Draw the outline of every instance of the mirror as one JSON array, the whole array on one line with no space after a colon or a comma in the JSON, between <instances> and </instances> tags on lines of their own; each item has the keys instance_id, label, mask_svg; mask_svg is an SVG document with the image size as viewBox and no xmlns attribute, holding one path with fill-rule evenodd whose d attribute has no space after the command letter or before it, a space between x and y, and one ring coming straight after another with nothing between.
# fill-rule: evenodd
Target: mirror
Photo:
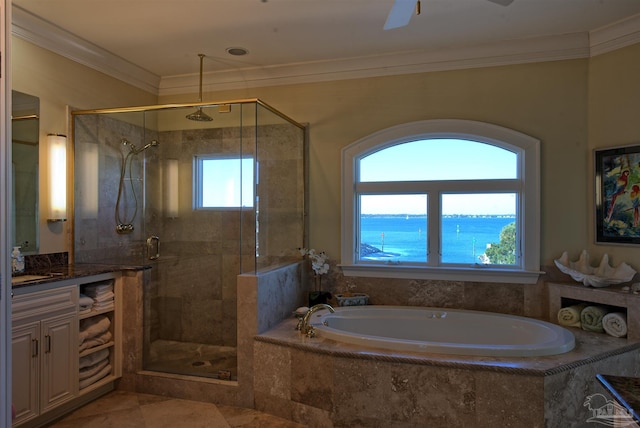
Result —
<instances>
[{"instance_id":1,"label":"mirror","mask_svg":"<svg viewBox=\"0 0 640 428\"><path fill-rule=\"evenodd\" d=\"M39 146L39 101L37 97L18 92L12 90L12 169L13 197L11 203L13 215L12 234L12 246L20 246L23 253L28 254L38 253L38 220Z\"/></svg>"}]
</instances>

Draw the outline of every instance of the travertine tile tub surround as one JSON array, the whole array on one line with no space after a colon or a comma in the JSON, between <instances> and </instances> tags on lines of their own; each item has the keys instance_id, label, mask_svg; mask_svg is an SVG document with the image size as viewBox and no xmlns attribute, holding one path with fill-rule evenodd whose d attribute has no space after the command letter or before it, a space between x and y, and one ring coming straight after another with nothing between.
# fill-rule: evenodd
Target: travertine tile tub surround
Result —
<instances>
[{"instance_id":1,"label":"travertine tile tub surround","mask_svg":"<svg viewBox=\"0 0 640 428\"><path fill-rule=\"evenodd\" d=\"M294 263L261 272L257 275L241 275L237 277L238 300L237 304L238 320L237 332L238 336L237 356L238 360L238 381L231 381L158 373L143 370L143 348L144 336L149 334L143 319L143 311L145 286L149 281L150 270L138 272L136 276L131 278L123 299L123 312L128 315L124 318L123 345L123 376L117 389L188 399L250 408L254 408L253 375L254 336L270 329L291 316L292 312L306 297L306 290L301 282L301 263Z\"/></svg>"},{"instance_id":2,"label":"travertine tile tub surround","mask_svg":"<svg viewBox=\"0 0 640 428\"><path fill-rule=\"evenodd\" d=\"M432 354L402 353L372 348L367 349L320 338L308 339L294 330L296 321L291 319L256 337L254 352L254 391L256 408L313 427L387 427L515 427L584 427L592 413L583 403L589 395L605 392L595 379L595 373L640 376L640 343L572 329L577 339L577 347L569 353L544 357L499 358L454 356Z\"/></svg>"},{"instance_id":3,"label":"travertine tile tub surround","mask_svg":"<svg viewBox=\"0 0 640 428\"><path fill-rule=\"evenodd\" d=\"M299 264L276 269L257 276L246 275L238 278L238 383L189 378L169 377L141 371L142 337L142 280L125 295L125 375L118 389L157 393L169 396L251 407L314 427L332 426L429 427L584 427L590 411L582 405L587 395L606 392L595 380L596 373L630 376L639 376L640 359L638 343L572 329L578 340L577 348L569 354L531 359L495 359L395 353L381 350L363 350L326 340L302 338L294 329L295 321L290 312L306 295L300 280ZM545 285L481 284L435 281L361 279L358 291L368 292L374 304L390 304L471 308L544 318L549 312Z\"/></svg>"}]
</instances>

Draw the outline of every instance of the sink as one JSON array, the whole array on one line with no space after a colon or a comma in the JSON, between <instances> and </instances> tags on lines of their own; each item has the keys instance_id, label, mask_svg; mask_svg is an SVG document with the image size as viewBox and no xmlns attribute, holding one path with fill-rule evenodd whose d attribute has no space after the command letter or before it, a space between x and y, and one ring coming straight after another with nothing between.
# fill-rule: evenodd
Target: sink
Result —
<instances>
[{"instance_id":1,"label":"sink","mask_svg":"<svg viewBox=\"0 0 640 428\"><path fill-rule=\"evenodd\" d=\"M42 280L44 279L48 279L52 277L51 275L32 275L26 274L28 275L23 275L12 277L11 280L12 285L25 283L26 282L30 282Z\"/></svg>"}]
</instances>

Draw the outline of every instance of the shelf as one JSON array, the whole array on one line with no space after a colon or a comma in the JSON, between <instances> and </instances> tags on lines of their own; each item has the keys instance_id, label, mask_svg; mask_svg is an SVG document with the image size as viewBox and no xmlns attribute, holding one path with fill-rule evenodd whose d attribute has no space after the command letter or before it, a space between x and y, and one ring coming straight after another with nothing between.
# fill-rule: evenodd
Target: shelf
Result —
<instances>
[{"instance_id":1,"label":"shelf","mask_svg":"<svg viewBox=\"0 0 640 428\"><path fill-rule=\"evenodd\" d=\"M623 285L614 286L599 288L589 287L576 283L548 283L549 291L549 319L557 323L557 314L562 307L563 299L569 299L590 304L596 304L614 307L625 310L627 317L627 339L634 341L640 341L640 313L636 310L640 305L640 294L634 294L628 291L622 290Z\"/></svg>"},{"instance_id":2,"label":"shelf","mask_svg":"<svg viewBox=\"0 0 640 428\"><path fill-rule=\"evenodd\" d=\"M90 318L94 316L109 313L114 311L114 309L115 305L112 307L95 311L92 310L91 312L84 314L80 314L79 316L79 320Z\"/></svg>"},{"instance_id":3,"label":"shelf","mask_svg":"<svg viewBox=\"0 0 640 428\"><path fill-rule=\"evenodd\" d=\"M117 379L117 377L113 375L113 367L112 370L112 374L105 377L88 386L84 388L79 390L80 395L88 393L103 386L108 383L113 382Z\"/></svg>"}]
</instances>

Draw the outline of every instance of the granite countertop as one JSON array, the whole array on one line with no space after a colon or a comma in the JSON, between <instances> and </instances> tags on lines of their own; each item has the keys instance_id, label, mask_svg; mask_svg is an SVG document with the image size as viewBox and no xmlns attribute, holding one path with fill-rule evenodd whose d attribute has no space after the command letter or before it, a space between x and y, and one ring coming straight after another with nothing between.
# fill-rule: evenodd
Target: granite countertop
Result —
<instances>
[{"instance_id":1,"label":"granite countertop","mask_svg":"<svg viewBox=\"0 0 640 428\"><path fill-rule=\"evenodd\" d=\"M54 282L102 274L127 270L143 270L149 268L148 266L130 265L96 264L82 264L51 265L53 266L33 266L20 275L12 276L12 289L27 287L39 284ZM21 277L31 278L25 281L19 282Z\"/></svg>"},{"instance_id":2,"label":"granite countertop","mask_svg":"<svg viewBox=\"0 0 640 428\"><path fill-rule=\"evenodd\" d=\"M596 377L599 381L615 399L619 404L625 408L627 412L631 415L636 422L640 422L640 417L638 413L640 410L640 378L616 376L597 374Z\"/></svg>"}]
</instances>

